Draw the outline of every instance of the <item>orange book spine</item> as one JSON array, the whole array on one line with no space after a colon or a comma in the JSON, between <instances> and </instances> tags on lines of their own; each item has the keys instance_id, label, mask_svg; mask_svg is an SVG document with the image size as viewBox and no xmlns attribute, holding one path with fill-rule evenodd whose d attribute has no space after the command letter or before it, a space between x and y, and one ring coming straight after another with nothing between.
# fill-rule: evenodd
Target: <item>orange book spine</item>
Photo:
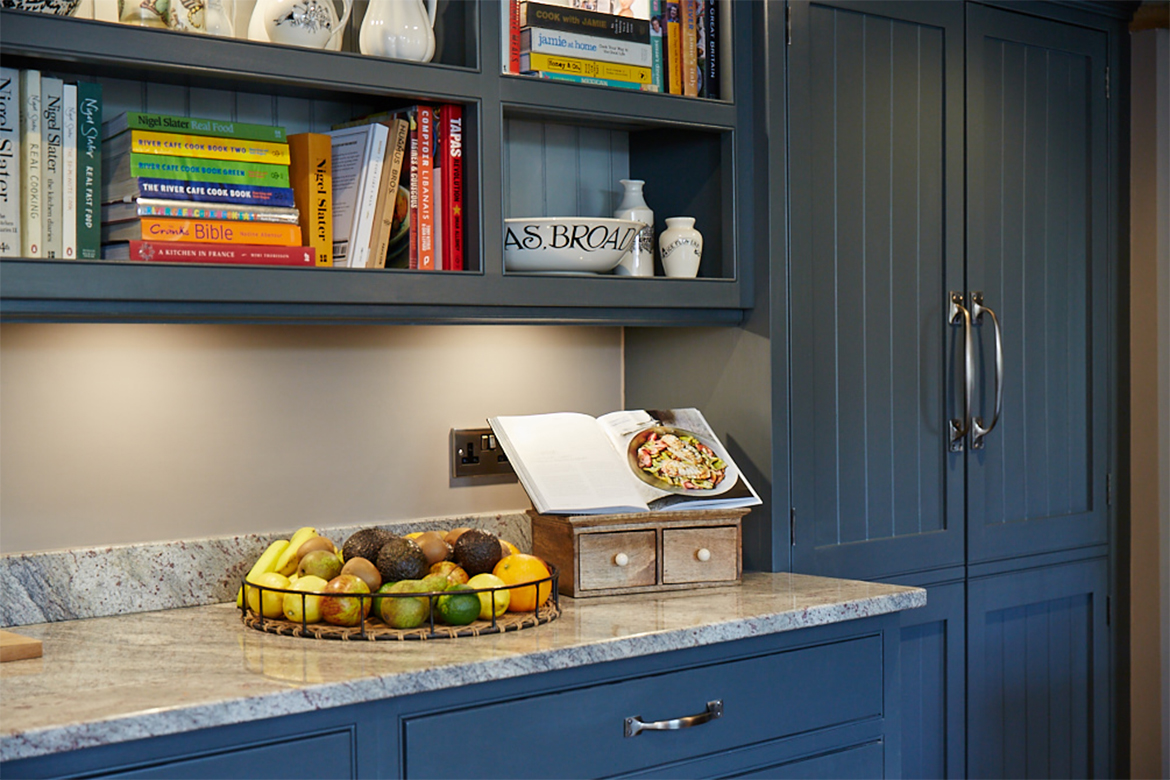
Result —
<instances>
[{"instance_id":1,"label":"orange book spine","mask_svg":"<svg viewBox=\"0 0 1170 780\"><path fill-rule=\"evenodd\" d=\"M140 217L141 239L155 241L182 241L202 243L216 243L285 246L299 246L303 244L300 225L289 224L187 219L174 219L150 217Z\"/></svg>"},{"instance_id":2,"label":"orange book spine","mask_svg":"<svg viewBox=\"0 0 1170 780\"><path fill-rule=\"evenodd\" d=\"M697 5L696 0L681 0L682 10L681 62L682 73L683 95L691 97L698 97L698 63L697 56L698 30Z\"/></svg>"},{"instance_id":3,"label":"orange book spine","mask_svg":"<svg viewBox=\"0 0 1170 780\"><path fill-rule=\"evenodd\" d=\"M316 133L302 133L289 136L288 141L291 155L290 168L290 182L293 190L295 203L300 213L299 223L307 245L315 249L317 266L333 266L332 191L332 149L330 136Z\"/></svg>"},{"instance_id":4,"label":"orange book spine","mask_svg":"<svg viewBox=\"0 0 1170 780\"><path fill-rule=\"evenodd\" d=\"M420 105L418 109L419 165L418 177L419 191L418 201L419 235L418 270L435 270L434 222L434 190L433 171L435 135L434 128L435 115L432 106Z\"/></svg>"},{"instance_id":5,"label":"orange book spine","mask_svg":"<svg viewBox=\"0 0 1170 780\"><path fill-rule=\"evenodd\" d=\"M666 32L667 90L670 94L683 95L682 66L681 19L680 0L666 0Z\"/></svg>"}]
</instances>

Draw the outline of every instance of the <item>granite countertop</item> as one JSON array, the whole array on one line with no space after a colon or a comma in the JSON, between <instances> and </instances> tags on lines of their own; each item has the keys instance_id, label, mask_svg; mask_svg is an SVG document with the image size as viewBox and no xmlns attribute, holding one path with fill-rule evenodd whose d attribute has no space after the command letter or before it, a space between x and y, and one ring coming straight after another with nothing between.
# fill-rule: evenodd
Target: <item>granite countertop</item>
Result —
<instances>
[{"instance_id":1,"label":"granite countertop","mask_svg":"<svg viewBox=\"0 0 1170 780\"><path fill-rule=\"evenodd\" d=\"M271 635L244 627L233 603L22 626L16 632L44 641L44 657L0 664L0 761L22 758L350 704L780 632L919 607L927 603L924 589L793 574L750 573L739 586L578 600L561 598L563 614L550 624L517 632L466 639L413 642L335 642Z\"/></svg>"}]
</instances>

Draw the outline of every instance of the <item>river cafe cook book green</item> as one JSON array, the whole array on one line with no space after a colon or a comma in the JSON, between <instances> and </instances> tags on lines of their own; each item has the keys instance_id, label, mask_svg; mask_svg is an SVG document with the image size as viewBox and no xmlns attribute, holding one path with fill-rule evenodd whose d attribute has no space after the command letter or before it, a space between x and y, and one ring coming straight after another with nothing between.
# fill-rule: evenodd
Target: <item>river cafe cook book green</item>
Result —
<instances>
[{"instance_id":1,"label":"river cafe cook book green","mask_svg":"<svg viewBox=\"0 0 1170 780\"><path fill-rule=\"evenodd\" d=\"M587 515L655 511L669 509L703 509L745 507L762 503L697 408L665 410L634 410L613 412L596 418L579 412L493 417L487 420L537 511L543 514Z\"/></svg>"}]
</instances>

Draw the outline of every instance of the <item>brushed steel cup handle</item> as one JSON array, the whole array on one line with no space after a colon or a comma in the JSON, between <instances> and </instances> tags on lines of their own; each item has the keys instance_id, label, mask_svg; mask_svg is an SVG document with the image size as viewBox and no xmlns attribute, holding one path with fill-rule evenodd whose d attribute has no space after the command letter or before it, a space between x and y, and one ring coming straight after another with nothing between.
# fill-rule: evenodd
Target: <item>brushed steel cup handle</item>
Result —
<instances>
[{"instance_id":1,"label":"brushed steel cup handle","mask_svg":"<svg viewBox=\"0 0 1170 780\"><path fill-rule=\"evenodd\" d=\"M625 737L632 737L649 730L676 730L694 727L723 716L723 704L722 700L709 701L705 711L695 715L666 720L647 722L642 721L640 716L629 717L625 719Z\"/></svg>"},{"instance_id":2,"label":"brushed steel cup handle","mask_svg":"<svg viewBox=\"0 0 1170 780\"><path fill-rule=\"evenodd\" d=\"M970 311L962 305L964 298L963 293L951 292L948 314L948 322L952 325L963 324L964 331L964 417L950 419L950 452L963 452L963 440L971 430L972 406L974 391L974 355Z\"/></svg>"},{"instance_id":3,"label":"brushed steel cup handle","mask_svg":"<svg viewBox=\"0 0 1170 780\"><path fill-rule=\"evenodd\" d=\"M971 293L971 316L976 324L981 324L983 313L989 315L994 325L995 333L996 356L995 369L995 390L994 413L990 423L984 428L981 417L972 418L970 449L981 449L984 445L983 439L996 425L1001 413L1003 394L1004 368L1004 358L1001 326L997 316L992 309L983 305L983 294L980 290Z\"/></svg>"}]
</instances>

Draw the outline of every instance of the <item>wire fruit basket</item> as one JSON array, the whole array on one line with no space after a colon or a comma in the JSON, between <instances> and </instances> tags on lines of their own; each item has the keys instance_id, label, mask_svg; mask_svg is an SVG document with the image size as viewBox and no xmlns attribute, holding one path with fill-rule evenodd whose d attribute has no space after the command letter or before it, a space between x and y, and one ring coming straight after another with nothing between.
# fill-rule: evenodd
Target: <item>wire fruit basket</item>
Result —
<instances>
[{"instance_id":1,"label":"wire fruit basket","mask_svg":"<svg viewBox=\"0 0 1170 780\"><path fill-rule=\"evenodd\" d=\"M535 627L550 622L560 616L558 581L559 571L549 563L550 576L529 583L486 588L471 588L445 591L324 594L260 585L240 580L245 593L256 592L261 612L252 611L246 596L240 609L242 621L246 627L273 634L321 639L378 641L383 640L420 640L468 637L502 633ZM488 594L492 607L489 619L479 618L465 625L447 625L435 614L439 598L454 595L475 595L477 602L481 594ZM309 598L358 599L360 620L356 625L349 626L307 621ZM380 607L382 599L400 599L405 598L426 599L428 606L426 619L419 625L411 628L394 628L382 620ZM299 597L302 619L298 621L266 616L263 612L266 594L279 594L282 601L289 594ZM508 611L496 615L501 592L508 591L513 594L536 589L536 607L530 610Z\"/></svg>"}]
</instances>

